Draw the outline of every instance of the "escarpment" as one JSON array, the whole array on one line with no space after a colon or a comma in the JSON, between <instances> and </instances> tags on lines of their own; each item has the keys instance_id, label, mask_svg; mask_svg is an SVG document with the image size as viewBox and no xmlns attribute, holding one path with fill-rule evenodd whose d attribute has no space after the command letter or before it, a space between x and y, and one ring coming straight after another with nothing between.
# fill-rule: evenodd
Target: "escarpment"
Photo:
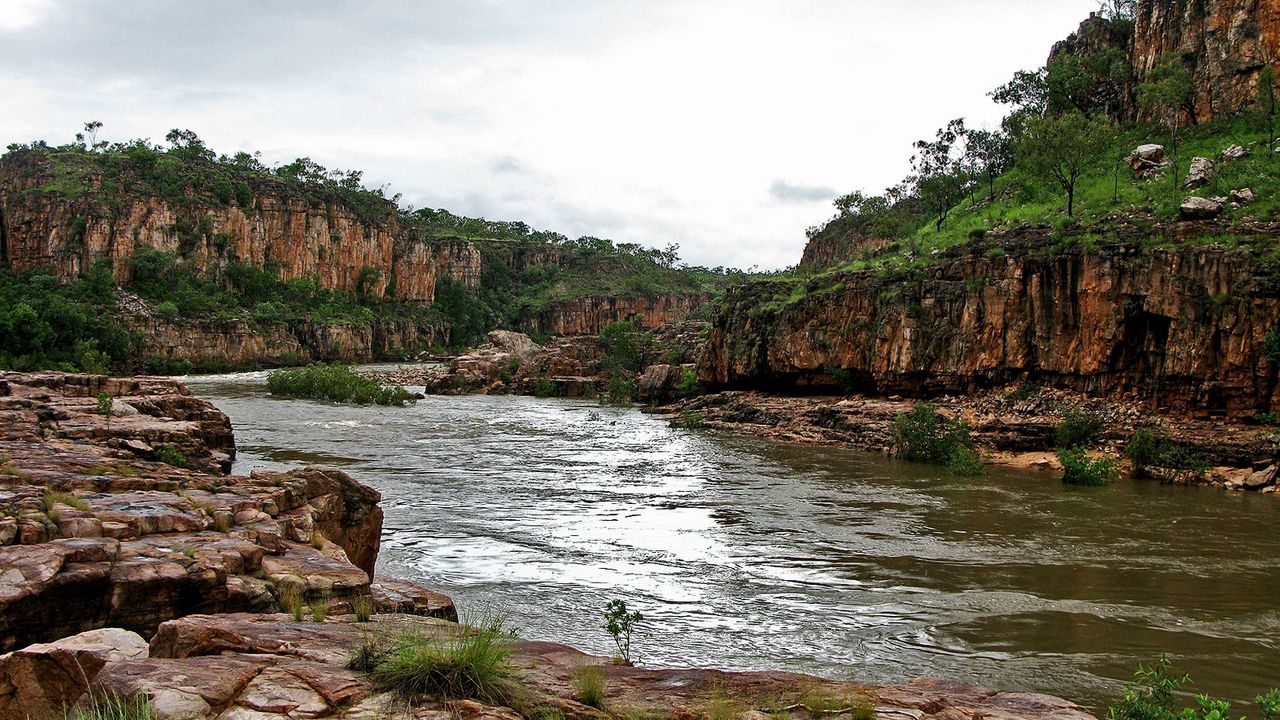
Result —
<instances>
[{"instance_id":1,"label":"escarpment","mask_svg":"<svg viewBox=\"0 0 1280 720\"><path fill-rule=\"evenodd\" d=\"M957 247L931 266L912 271L832 273L799 285L777 282L746 285L730 289L714 322L698 369L701 381L712 386L769 388L786 391L843 388L865 392L919 396L971 392L1023 379L1040 381L1097 395L1138 398L1156 408L1182 412L1248 417L1277 407L1277 359L1263 350L1280 311L1280 284L1272 268L1248 249L1196 246L1146 250L1128 243L1098 248L1055 253L1029 248L992 252L975 245Z\"/></svg>"},{"instance_id":2,"label":"escarpment","mask_svg":"<svg viewBox=\"0 0 1280 720\"><path fill-rule=\"evenodd\" d=\"M14 272L50 267L60 279L71 279L99 260L108 260L118 281L130 279L129 259L142 248L180 253L201 268L224 265L233 260L273 269L282 280L313 278L323 288L430 303L441 277L475 288L480 276L480 254L474 244L463 240L424 238L398 220L390 205L365 213L338 198L320 199L262 179L246 184L249 194L227 201L189 191L173 199L123 187L99 174L89 176L84 187L62 188L58 167L43 153L30 151L7 154L0 165L0 223L3 227L5 261Z\"/></svg>"}]
</instances>

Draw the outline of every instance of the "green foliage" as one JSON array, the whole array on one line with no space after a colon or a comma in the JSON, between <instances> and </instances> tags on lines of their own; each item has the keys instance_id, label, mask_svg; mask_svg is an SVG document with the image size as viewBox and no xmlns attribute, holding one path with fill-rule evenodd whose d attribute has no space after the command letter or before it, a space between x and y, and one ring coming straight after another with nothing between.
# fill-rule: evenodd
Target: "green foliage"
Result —
<instances>
[{"instance_id":1,"label":"green foliage","mask_svg":"<svg viewBox=\"0 0 1280 720\"><path fill-rule=\"evenodd\" d=\"M690 368L684 368L681 374L681 377L676 386L676 391L682 398L691 398L700 395L704 392L704 388L698 380L696 372Z\"/></svg>"},{"instance_id":2,"label":"green foliage","mask_svg":"<svg viewBox=\"0 0 1280 720\"><path fill-rule=\"evenodd\" d=\"M643 621L643 615L637 611L629 611L625 601L620 599L615 599L608 603L605 610L605 623L604 628L611 636L619 653L618 657L626 664L632 665L631 648L631 642L636 625Z\"/></svg>"},{"instance_id":3,"label":"green foliage","mask_svg":"<svg viewBox=\"0 0 1280 720\"><path fill-rule=\"evenodd\" d=\"M641 370L642 359L640 346L635 339L637 335L633 324L628 322L614 322L605 326L598 336L604 355L600 362L601 367L605 369L620 369L632 372Z\"/></svg>"},{"instance_id":4,"label":"green foliage","mask_svg":"<svg viewBox=\"0 0 1280 720\"><path fill-rule=\"evenodd\" d=\"M375 381L357 373L346 365L318 363L301 368L276 370L268 376L267 389L274 395L298 398L327 399L335 402L365 405L372 404L391 406L402 406L415 401L412 395L401 386L383 387Z\"/></svg>"},{"instance_id":5,"label":"green foliage","mask_svg":"<svg viewBox=\"0 0 1280 720\"><path fill-rule=\"evenodd\" d=\"M1017 155L1019 166L1032 176L1056 183L1067 195L1067 217L1074 217L1076 190L1081 177L1099 165L1106 156L1104 152L1114 139L1116 131L1105 119L1087 116L1077 110L1059 115L1048 115L1028 119L1024 131L1019 140Z\"/></svg>"},{"instance_id":6,"label":"green foliage","mask_svg":"<svg viewBox=\"0 0 1280 720\"><path fill-rule=\"evenodd\" d=\"M443 635L433 635L411 630L394 640L391 647L369 672L374 686L378 690L395 692L410 700L429 695L452 699L472 699L493 705L506 705L515 693L509 659L511 653L510 640L500 620L490 619L476 627L459 625L434 631Z\"/></svg>"},{"instance_id":7,"label":"green foliage","mask_svg":"<svg viewBox=\"0 0 1280 720\"><path fill-rule=\"evenodd\" d=\"M179 449L171 445L163 445L156 449L156 459L160 462L177 467L186 467L188 460L185 454Z\"/></svg>"},{"instance_id":8,"label":"green foliage","mask_svg":"<svg viewBox=\"0 0 1280 720\"><path fill-rule=\"evenodd\" d=\"M1061 420L1055 429L1054 436L1056 446L1060 448L1083 447L1094 443L1104 428L1105 423L1102 417L1095 413L1081 410L1071 407L1062 409Z\"/></svg>"},{"instance_id":9,"label":"green foliage","mask_svg":"<svg viewBox=\"0 0 1280 720\"><path fill-rule=\"evenodd\" d=\"M290 585L282 590L280 594L279 601L280 607L290 614L295 622L300 622L303 620L305 609L301 590L297 586Z\"/></svg>"},{"instance_id":10,"label":"green foliage","mask_svg":"<svg viewBox=\"0 0 1280 720\"><path fill-rule=\"evenodd\" d=\"M968 428L961 420L944 418L932 404L917 401L910 412L898 414L894 424L894 441L899 457L909 461L947 466L960 474L979 474L983 465L981 457L975 450Z\"/></svg>"},{"instance_id":11,"label":"green foliage","mask_svg":"<svg viewBox=\"0 0 1280 720\"><path fill-rule=\"evenodd\" d=\"M155 306L155 311L162 319L169 320L175 319L179 315L179 310L176 304L172 301L166 300Z\"/></svg>"},{"instance_id":12,"label":"green foliage","mask_svg":"<svg viewBox=\"0 0 1280 720\"><path fill-rule=\"evenodd\" d=\"M828 365L824 367L824 371L831 376L843 394L850 395L855 393L858 387L857 376L853 371L845 368Z\"/></svg>"},{"instance_id":13,"label":"green foliage","mask_svg":"<svg viewBox=\"0 0 1280 720\"><path fill-rule=\"evenodd\" d=\"M67 492L50 490L45 490L43 497L46 512L52 511L56 505L61 504L82 511L90 511L90 505L85 501Z\"/></svg>"},{"instance_id":14,"label":"green foliage","mask_svg":"<svg viewBox=\"0 0 1280 720\"><path fill-rule=\"evenodd\" d=\"M615 369L609 373L607 377L605 394L603 399L610 404L628 404L636 394L636 384L631 374L623 370Z\"/></svg>"},{"instance_id":15,"label":"green foliage","mask_svg":"<svg viewBox=\"0 0 1280 720\"><path fill-rule=\"evenodd\" d=\"M1189 674L1173 675L1171 661L1164 655L1150 666L1139 665L1133 682L1127 686L1119 700L1110 705L1107 720L1235 720L1229 702L1201 694L1195 696L1195 707L1179 707L1177 697L1186 693L1184 689L1190 682ZM1280 689L1273 689L1255 697L1262 720L1275 720L1280 714ZM1243 715L1237 720L1245 720Z\"/></svg>"},{"instance_id":16,"label":"green foliage","mask_svg":"<svg viewBox=\"0 0 1280 720\"><path fill-rule=\"evenodd\" d=\"M110 393L102 392L97 395L96 404L96 412L104 417L107 429L110 430L110 424L113 413L114 402L114 398Z\"/></svg>"},{"instance_id":17,"label":"green foliage","mask_svg":"<svg viewBox=\"0 0 1280 720\"><path fill-rule=\"evenodd\" d=\"M362 623L366 623L370 621L375 609L373 599L368 595L360 595L355 600L353 604L353 610L357 622Z\"/></svg>"},{"instance_id":18,"label":"green foliage","mask_svg":"<svg viewBox=\"0 0 1280 720\"><path fill-rule=\"evenodd\" d=\"M86 707L80 707L62 714L62 720L152 720L155 716L149 699L143 694L127 700L115 694L107 694L93 697Z\"/></svg>"},{"instance_id":19,"label":"green foliage","mask_svg":"<svg viewBox=\"0 0 1280 720\"><path fill-rule=\"evenodd\" d=\"M1064 471L1063 482L1068 484L1089 485L1103 485L1117 478L1117 463L1113 458L1104 457L1090 458L1085 450L1079 447L1060 450L1057 455Z\"/></svg>"},{"instance_id":20,"label":"green foliage","mask_svg":"<svg viewBox=\"0 0 1280 720\"><path fill-rule=\"evenodd\" d=\"M591 665L585 665L575 668L572 678L577 700L587 706L603 710L606 685L606 680L602 667Z\"/></svg>"},{"instance_id":21,"label":"green foliage","mask_svg":"<svg viewBox=\"0 0 1280 720\"><path fill-rule=\"evenodd\" d=\"M674 427L687 430L697 430L705 427L705 418L702 413L693 410L683 409L672 423Z\"/></svg>"},{"instance_id":22,"label":"green foliage","mask_svg":"<svg viewBox=\"0 0 1280 720\"><path fill-rule=\"evenodd\" d=\"M105 264L97 264L74 282L62 284L52 275L40 269L16 275L0 267L0 369L30 370L49 369L103 373L111 365L124 361L132 351L133 339L120 318L113 294L114 280Z\"/></svg>"},{"instance_id":23,"label":"green foliage","mask_svg":"<svg viewBox=\"0 0 1280 720\"><path fill-rule=\"evenodd\" d=\"M556 393L556 386L549 378L540 378L535 382L534 389L534 394L536 397L543 398L553 397Z\"/></svg>"},{"instance_id":24,"label":"green foliage","mask_svg":"<svg viewBox=\"0 0 1280 720\"><path fill-rule=\"evenodd\" d=\"M1186 471L1199 476L1208 470L1208 463L1203 456L1190 449L1171 440L1165 433L1145 428L1139 428L1125 448L1124 452L1138 467L1153 467Z\"/></svg>"}]
</instances>

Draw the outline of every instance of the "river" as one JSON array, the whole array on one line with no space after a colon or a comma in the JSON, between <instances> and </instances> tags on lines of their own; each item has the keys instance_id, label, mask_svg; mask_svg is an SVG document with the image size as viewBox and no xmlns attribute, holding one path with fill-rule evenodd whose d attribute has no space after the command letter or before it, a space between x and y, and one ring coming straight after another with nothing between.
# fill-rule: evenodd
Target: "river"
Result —
<instances>
[{"instance_id":1,"label":"river","mask_svg":"<svg viewBox=\"0 0 1280 720\"><path fill-rule=\"evenodd\" d=\"M1241 702L1280 682L1280 498L1124 480L1100 488L1063 486L1053 474L994 468L980 478L954 478L945 471L851 450L797 446L676 428L632 408L603 407L591 402L511 397L431 397L405 408L354 407L269 397L263 372L187 378L193 391L217 404L233 421L239 450L235 472L321 463L339 467L382 492L386 518L378 572L419 582L454 596L463 614L494 610L506 614L524 637L561 641L595 653L612 654L612 641L601 627L605 603L618 598L645 615L634 651L641 664L791 670L876 683L939 675L993 687L1054 693L1102 711L1137 665L1167 652L1200 690Z\"/></svg>"}]
</instances>

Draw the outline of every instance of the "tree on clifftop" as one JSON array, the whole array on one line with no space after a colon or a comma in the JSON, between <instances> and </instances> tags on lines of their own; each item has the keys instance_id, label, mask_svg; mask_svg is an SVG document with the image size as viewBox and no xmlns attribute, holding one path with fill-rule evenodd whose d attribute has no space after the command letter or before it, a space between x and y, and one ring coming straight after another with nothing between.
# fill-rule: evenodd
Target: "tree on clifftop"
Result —
<instances>
[{"instance_id":1,"label":"tree on clifftop","mask_svg":"<svg viewBox=\"0 0 1280 720\"><path fill-rule=\"evenodd\" d=\"M1032 175L1055 182L1067 193L1067 217L1073 217L1076 186L1081 177L1099 164L1114 136L1114 129L1108 121L1096 117L1092 118L1078 112L1070 112L1057 116L1043 116L1029 119L1019 143L1017 155L1019 165Z\"/></svg>"},{"instance_id":2,"label":"tree on clifftop","mask_svg":"<svg viewBox=\"0 0 1280 720\"><path fill-rule=\"evenodd\" d=\"M915 143L916 153L911 159L917 195L933 215L936 229L940 231L951 210L963 195L969 182L961 159L963 154L958 146L968 134L963 119L956 119L937 131L935 141L920 140Z\"/></svg>"}]
</instances>

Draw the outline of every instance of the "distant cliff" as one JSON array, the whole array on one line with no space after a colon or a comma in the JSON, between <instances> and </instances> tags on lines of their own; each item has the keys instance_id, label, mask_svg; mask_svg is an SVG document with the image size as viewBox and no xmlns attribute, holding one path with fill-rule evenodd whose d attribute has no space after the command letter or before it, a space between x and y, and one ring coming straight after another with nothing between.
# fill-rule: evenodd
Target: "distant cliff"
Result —
<instances>
[{"instance_id":1,"label":"distant cliff","mask_svg":"<svg viewBox=\"0 0 1280 720\"><path fill-rule=\"evenodd\" d=\"M1146 250L1132 243L1047 254L1042 238L1009 239L1009 251L991 252L978 245L955 248L929 268L885 274L870 271L835 273L807 281L747 284L728 291L712 327L699 369L700 381L712 386L856 391L921 396L968 392L1022 380L1039 381L1110 397L1136 397L1159 408L1242 417L1278 410L1277 358L1263 350L1280 314L1280 278L1272 260L1262 260L1275 238L1257 239L1257 247L1232 250L1200 246Z\"/></svg>"},{"instance_id":2,"label":"distant cliff","mask_svg":"<svg viewBox=\"0 0 1280 720\"><path fill-rule=\"evenodd\" d=\"M205 368L312 359L355 361L398 357L430 347L471 344L501 326L546 334L596 334L609 323L636 318L646 329L681 321L708 298L707 277L674 267L675 254L585 237L576 241L516 224L460 217L441 210L402 211L392 200L304 160L271 170L249 157L217 158L194 137L167 150L138 141L101 148L36 144L12 148L0 160L0 265L17 274L47 271L66 283L104 264L117 283L129 291L121 306L130 329L139 335L142 360L189 361ZM14 351L9 362L32 367L43 364Z\"/></svg>"}]
</instances>

